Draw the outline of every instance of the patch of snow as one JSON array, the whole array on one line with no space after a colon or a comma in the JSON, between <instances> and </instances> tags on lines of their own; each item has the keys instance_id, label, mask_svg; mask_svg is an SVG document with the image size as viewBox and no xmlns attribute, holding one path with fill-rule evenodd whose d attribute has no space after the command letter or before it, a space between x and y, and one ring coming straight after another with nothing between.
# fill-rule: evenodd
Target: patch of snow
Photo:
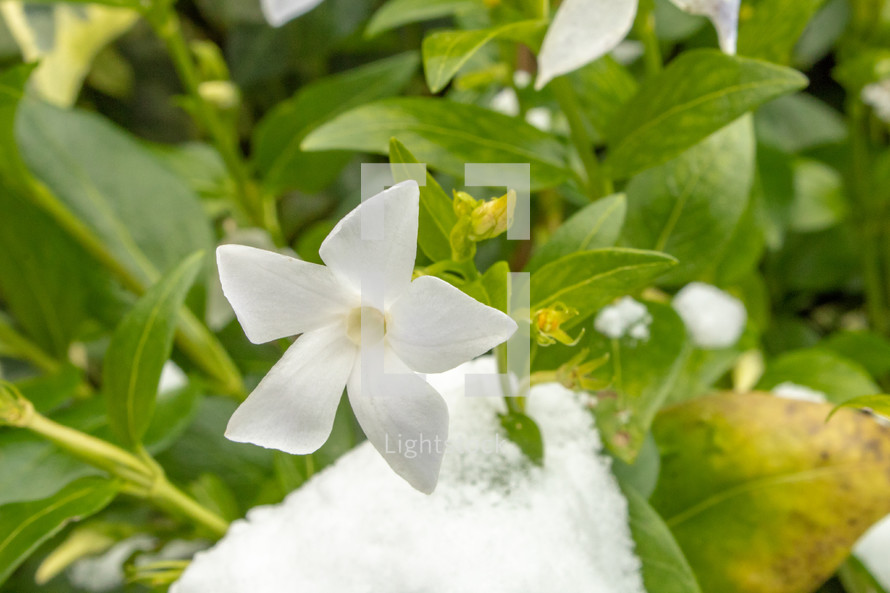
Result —
<instances>
[{"instance_id":1,"label":"patch of snow","mask_svg":"<svg viewBox=\"0 0 890 593\"><path fill-rule=\"evenodd\" d=\"M890 590L890 514L872 527L862 536L853 549L854 554L866 567L884 589Z\"/></svg>"},{"instance_id":2,"label":"patch of snow","mask_svg":"<svg viewBox=\"0 0 890 593\"><path fill-rule=\"evenodd\" d=\"M861 92L861 97L862 101L873 109L877 117L886 123L890 123L890 79L885 79L878 82L870 84L864 87Z\"/></svg>"},{"instance_id":3,"label":"patch of snow","mask_svg":"<svg viewBox=\"0 0 890 593\"><path fill-rule=\"evenodd\" d=\"M772 388L771 392L776 396L788 399L818 403L823 403L827 402L827 398L825 394L807 387L791 382L783 382Z\"/></svg>"},{"instance_id":4,"label":"patch of snow","mask_svg":"<svg viewBox=\"0 0 890 593\"><path fill-rule=\"evenodd\" d=\"M125 581L124 564L135 552L151 550L155 544L155 538L142 534L120 541L105 552L97 556L86 557L77 561L68 569L67 574L69 580L74 587L95 593L101 593L121 587Z\"/></svg>"},{"instance_id":5,"label":"patch of snow","mask_svg":"<svg viewBox=\"0 0 890 593\"><path fill-rule=\"evenodd\" d=\"M729 347L736 343L742 335L747 319L747 313L743 303L739 300L714 286L694 281L681 289L674 298L672 305L684 322L694 344L701 349L716 349Z\"/></svg>"},{"instance_id":6,"label":"patch of snow","mask_svg":"<svg viewBox=\"0 0 890 593\"><path fill-rule=\"evenodd\" d=\"M491 100L489 105L492 110L510 116L517 116L520 112L520 106L518 96L513 88L504 88L495 95Z\"/></svg>"},{"instance_id":7,"label":"patch of snow","mask_svg":"<svg viewBox=\"0 0 890 593\"><path fill-rule=\"evenodd\" d=\"M613 339L618 339L628 336L636 340L646 341L650 338L649 326L652 322L652 318L645 305L628 296L621 299L615 304L603 308L596 317L594 323L594 328L602 334Z\"/></svg>"},{"instance_id":8,"label":"patch of snow","mask_svg":"<svg viewBox=\"0 0 890 593\"><path fill-rule=\"evenodd\" d=\"M530 124L544 131L551 131L553 124L553 119L551 111L545 107L535 107L527 111L525 119Z\"/></svg>"},{"instance_id":9,"label":"patch of snow","mask_svg":"<svg viewBox=\"0 0 890 593\"><path fill-rule=\"evenodd\" d=\"M451 431L437 490L424 496L396 476L368 442L357 447L292 494L280 505L255 508L230 528L229 534L212 549L199 554L170 593L273 593L291 591L315 593L496 591L500 593L539 593L546 590L597 593L643 593L640 564L633 552L625 501L613 477L592 418L583 405L583 397L554 384L533 387L527 411L539 423L545 442L545 467L532 466L513 443L504 438L496 414L504 411L502 398L464 398L464 375L496 371L492 358L486 357L428 379L449 402ZM432 444L405 442L405 446L436 446Z\"/></svg>"}]
</instances>

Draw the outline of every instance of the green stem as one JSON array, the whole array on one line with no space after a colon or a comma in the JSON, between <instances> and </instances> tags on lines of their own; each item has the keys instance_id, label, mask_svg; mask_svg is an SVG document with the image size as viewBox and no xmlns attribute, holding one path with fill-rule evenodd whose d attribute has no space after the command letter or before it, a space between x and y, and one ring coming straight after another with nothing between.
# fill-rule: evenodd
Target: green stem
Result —
<instances>
[{"instance_id":1,"label":"green stem","mask_svg":"<svg viewBox=\"0 0 890 593\"><path fill-rule=\"evenodd\" d=\"M654 0L640 0L634 27L637 34L644 46L644 59L647 75L651 76L660 72L663 68L663 64L659 42L655 28L654 7Z\"/></svg>"},{"instance_id":2,"label":"green stem","mask_svg":"<svg viewBox=\"0 0 890 593\"><path fill-rule=\"evenodd\" d=\"M31 363L40 370L50 374L57 372L61 367L60 363L46 352L39 346L18 332L4 317L0 316L0 343L11 356Z\"/></svg>"},{"instance_id":3,"label":"green stem","mask_svg":"<svg viewBox=\"0 0 890 593\"><path fill-rule=\"evenodd\" d=\"M587 129L586 121L569 80L565 77L558 77L550 83L557 100L569 123L571 140L583 164L586 174L587 192L592 201L612 193L612 185L611 181L601 168L598 160L593 151L594 143Z\"/></svg>"},{"instance_id":4,"label":"green stem","mask_svg":"<svg viewBox=\"0 0 890 593\"><path fill-rule=\"evenodd\" d=\"M876 213L869 195L868 182L870 178L868 144L865 135L866 125L864 108L860 101L855 101L850 109L851 115L852 172L850 182L853 201L856 208L856 217L862 224L861 248L860 252L866 296L866 306L869 317L875 330L885 334L889 330L881 262L880 235L878 226L873 218Z\"/></svg>"},{"instance_id":5,"label":"green stem","mask_svg":"<svg viewBox=\"0 0 890 593\"><path fill-rule=\"evenodd\" d=\"M30 430L84 461L125 482L125 492L149 500L162 509L185 518L219 537L225 534L228 528L228 522L189 497L170 482L159 465L146 454L140 457L101 439L55 422L36 412L29 403L29 408L16 426Z\"/></svg>"},{"instance_id":6,"label":"green stem","mask_svg":"<svg viewBox=\"0 0 890 593\"><path fill-rule=\"evenodd\" d=\"M280 241L281 237L275 209L268 207L267 201L262 198L248 173L248 169L240 153L235 135L229 132L215 107L207 102L200 93L201 79L195 62L183 33L178 15L172 6L161 5L146 13L147 19L166 46L169 54L184 87L194 104L192 111L220 154L237 187L238 206L250 220L268 230L275 240Z\"/></svg>"},{"instance_id":7,"label":"green stem","mask_svg":"<svg viewBox=\"0 0 890 593\"><path fill-rule=\"evenodd\" d=\"M144 294L150 284L157 280L159 276L156 270L147 262L143 264L143 272L140 278L121 262L96 235L45 187L37 181L31 181L27 192L34 203L47 213L79 244L120 282L127 289L139 295ZM191 311L184 307L180 313L180 321L176 335L176 343L195 363L217 382L221 392L244 399L244 389L240 373L228 354L216 338L198 319Z\"/></svg>"}]
</instances>

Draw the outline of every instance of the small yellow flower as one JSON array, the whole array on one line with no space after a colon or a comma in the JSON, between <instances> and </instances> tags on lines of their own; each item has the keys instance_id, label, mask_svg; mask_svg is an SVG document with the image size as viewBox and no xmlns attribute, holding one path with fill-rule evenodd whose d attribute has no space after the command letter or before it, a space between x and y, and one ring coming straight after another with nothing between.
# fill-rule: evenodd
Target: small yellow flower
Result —
<instances>
[{"instance_id":1,"label":"small yellow flower","mask_svg":"<svg viewBox=\"0 0 890 593\"><path fill-rule=\"evenodd\" d=\"M564 322L578 315L578 311L561 303L556 303L552 306L535 311L533 324L536 330L536 340L539 345L546 346L559 342L568 346L573 346L577 344L585 333L584 328L574 340L560 327Z\"/></svg>"}]
</instances>

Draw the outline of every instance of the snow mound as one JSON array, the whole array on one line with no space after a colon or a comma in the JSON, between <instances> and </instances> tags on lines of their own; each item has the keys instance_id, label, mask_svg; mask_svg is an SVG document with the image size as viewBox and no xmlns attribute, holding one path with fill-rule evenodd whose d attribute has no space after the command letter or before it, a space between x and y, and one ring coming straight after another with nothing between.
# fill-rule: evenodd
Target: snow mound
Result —
<instances>
[{"instance_id":1,"label":"snow mound","mask_svg":"<svg viewBox=\"0 0 890 593\"><path fill-rule=\"evenodd\" d=\"M687 285L677 293L673 300L672 305L684 322L694 344L700 348L707 349L727 348L735 344L742 335L747 319L747 312L741 301L714 286L698 282L694 282Z\"/></svg>"},{"instance_id":2,"label":"snow mound","mask_svg":"<svg viewBox=\"0 0 890 593\"><path fill-rule=\"evenodd\" d=\"M539 593L546 590L582 593L644 593L643 585L628 526L627 505L612 475L590 415L577 395L555 384L533 388L527 411L539 423L545 442L545 467L533 467L499 431L496 414L504 409L502 398L463 397L465 373L494 372L492 359L484 358L428 379L447 399L451 416L450 435L437 490L429 496L417 492L394 474L368 442L359 446L292 494L281 505L254 508L212 549L198 554L171 593L269 593L299 591L303 593L388 593L494 591L501 593Z\"/></svg>"},{"instance_id":3,"label":"snow mound","mask_svg":"<svg viewBox=\"0 0 890 593\"><path fill-rule=\"evenodd\" d=\"M647 341L650 336L649 326L652 322L652 318L647 309L643 304L630 297L624 297L614 304L603 308L595 318L594 327L600 333L612 339L620 339L627 336L637 340Z\"/></svg>"},{"instance_id":4,"label":"snow mound","mask_svg":"<svg viewBox=\"0 0 890 593\"><path fill-rule=\"evenodd\" d=\"M890 563L888 559L890 555L890 516L887 516L868 530L860 539L854 548L853 553L866 567L884 589L890 589Z\"/></svg>"},{"instance_id":5,"label":"snow mound","mask_svg":"<svg viewBox=\"0 0 890 593\"><path fill-rule=\"evenodd\" d=\"M826 403L827 399L825 394L807 387L791 382L783 382L772 388L771 392L776 396L788 399L818 403Z\"/></svg>"}]
</instances>

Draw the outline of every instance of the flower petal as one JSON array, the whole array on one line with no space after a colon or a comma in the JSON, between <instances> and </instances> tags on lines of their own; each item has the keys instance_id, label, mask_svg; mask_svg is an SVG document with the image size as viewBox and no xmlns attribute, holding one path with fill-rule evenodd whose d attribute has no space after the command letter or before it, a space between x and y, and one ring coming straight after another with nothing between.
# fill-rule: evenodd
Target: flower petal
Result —
<instances>
[{"instance_id":1,"label":"flower petal","mask_svg":"<svg viewBox=\"0 0 890 593\"><path fill-rule=\"evenodd\" d=\"M732 55L736 54L740 0L671 0L677 7L691 14L705 16L711 20L717 32L721 49L726 53Z\"/></svg>"},{"instance_id":2,"label":"flower petal","mask_svg":"<svg viewBox=\"0 0 890 593\"><path fill-rule=\"evenodd\" d=\"M390 302L405 290L410 282L416 255L419 208L419 191L416 181L410 180L398 184L366 200L342 219L322 243L319 252L322 259L335 274L361 292L365 298L372 294L382 294L385 303ZM374 306L382 309L384 303L373 302ZM362 287L363 276L366 286Z\"/></svg>"},{"instance_id":3,"label":"flower petal","mask_svg":"<svg viewBox=\"0 0 890 593\"><path fill-rule=\"evenodd\" d=\"M625 37L632 27L637 9L637 0L564 0L558 9L546 34L538 59L539 71L535 85L536 89L541 89L553 78L572 71L604 55L616 47Z\"/></svg>"},{"instance_id":4,"label":"flower petal","mask_svg":"<svg viewBox=\"0 0 890 593\"><path fill-rule=\"evenodd\" d=\"M399 374L362 373L361 355L358 357L347 386L348 395L355 416L368 439L396 473L402 477L417 490L428 494L433 492L437 483L448 432L448 410L444 399L421 377L413 373L387 349L385 354L387 372Z\"/></svg>"},{"instance_id":5,"label":"flower petal","mask_svg":"<svg viewBox=\"0 0 890 593\"><path fill-rule=\"evenodd\" d=\"M358 296L342 285L331 271L322 266L299 260L273 252L240 245L222 245L217 250L217 258L223 292L231 304L249 340L254 343L262 343L312 330L329 324L358 303Z\"/></svg>"},{"instance_id":6,"label":"flower petal","mask_svg":"<svg viewBox=\"0 0 890 593\"><path fill-rule=\"evenodd\" d=\"M484 353L508 339L517 330L517 324L508 316L502 312L479 302L441 279L430 276L423 276L413 281L404 295L396 301L390 309L386 335L389 344L398 356L413 370L424 373L437 373L447 371Z\"/></svg>"},{"instance_id":7,"label":"flower petal","mask_svg":"<svg viewBox=\"0 0 890 593\"><path fill-rule=\"evenodd\" d=\"M293 344L230 419L225 436L232 441L251 443L267 448L273 448L293 454L308 454L318 449L330 435L341 394L357 357L357 349L347 338L341 326L335 325L306 333Z\"/></svg>"},{"instance_id":8,"label":"flower petal","mask_svg":"<svg viewBox=\"0 0 890 593\"><path fill-rule=\"evenodd\" d=\"M268 23L275 27L279 27L285 24L291 20L311 10L321 3L323 0L261 0L261 5L262 11Z\"/></svg>"}]
</instances>

